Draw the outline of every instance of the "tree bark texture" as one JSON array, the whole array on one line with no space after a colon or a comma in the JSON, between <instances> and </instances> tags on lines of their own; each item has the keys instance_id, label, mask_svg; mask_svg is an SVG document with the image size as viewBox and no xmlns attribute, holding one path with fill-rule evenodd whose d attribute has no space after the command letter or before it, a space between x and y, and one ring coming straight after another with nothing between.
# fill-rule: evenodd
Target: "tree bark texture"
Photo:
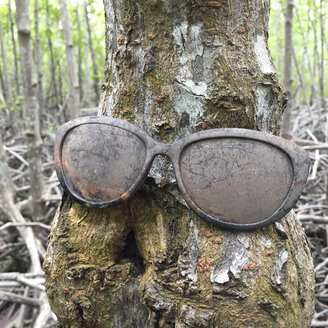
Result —
<instances>
[{"instance_id":1,"label":"tree bark texture","mask_svg":"<svg viewBox=\"0 0 328 328\"><path fill-rule=\"evenodd\" d=\"M288 100L286 108L284 112L283 117L282 137L287 139L291 139L291 112L293 101L293 89L292 70L293 48L293 35L292 31L293 25L293 20L294 0L287 0L285 12L285 35L284 58L284 87L285 85Z\"/></svg>"},{"instance_id":2,"label":"tree bark texture","mask_svg":"<svg viewBox=\"0 0 328 328\"><path fill-rule=\"evenodd\" d=\"M41 219L43 212L42 204L43 186L42 151L42 141L40 131L39 108L37 98L37 92L38 84L34 76L33 67L34 64L32 54L31 41L29 11L29 0L16 0L16 20L18 31L19 46L22 78L23 83L24 101L25 134L27 139L28 147L27 157L28 156L31 191L34 215L36 220Z\"/></svg>"},{"instance_id":3,"label":"tree bark texture","mask_svg":"<svg viewBox=\"0 0 328 328\"><path fill-rule=\"evenodd\" d=\"M75 66L76 61L75 60L74 47L73 45L72 32L66 0L60 0L59 2L60 6L60 10L61 16L63 33L66 51L67 72L68 76L69 86L69 107L71 119L75 118L79 116L80 108L80 104L79 87L77 74Z\"/></svg>"},{"instance_id":4,"label":"tree bark texture","mask_svg":"<svg viewBox=\"0 0 328 328\"><path fill-rule=\"evenodd\" d=\"M312 318L314 277L312 259L303 229L291 213L278 223L250 232L238 232L211 226L187 208L176 187L174 172L166 158L158 157L154 162L150 175L142 189L127 203L110 209L89 209L65 196L54 219L45 266L48 294L53 310L64 327L111 327L116 328L147 327L309 327ZM170 0L105 0L107 54L103 92L100 107L100 114L126 119L142 127L157 140L169 142L203 129L222 127L240 127L278 133L281 115L286 103L286 97L277 79L267 47L267 29L269 1L251 0L212 1L184 0L178 2Z\"/></svg>"},{"instance_id":5,"label":"tree bark texture","mask_svg":"<svg viewBox=\"0 0 328 328\"><path fill-rule=\"evenodd\" d=\"M0 18L0 45L2 58L3 68L3 91L5 100L8 105L12 104L13 100L9 76L7 61L7 52L3 37L3 34L1 20L1 16Z\"/></svg>"}]
</instances>

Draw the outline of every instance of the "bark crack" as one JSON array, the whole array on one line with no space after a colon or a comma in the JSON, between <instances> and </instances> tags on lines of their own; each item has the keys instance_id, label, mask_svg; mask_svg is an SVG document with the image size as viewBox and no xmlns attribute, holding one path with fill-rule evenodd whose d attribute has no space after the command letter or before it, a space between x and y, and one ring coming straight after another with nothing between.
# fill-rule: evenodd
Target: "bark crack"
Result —
<instances>
[{"instance_id":1,"label":"bark crack","mask_svg":"<svg viewBox=\"0 0 328 328\"><path fill-rule=\"evenodd\" d=\"M134 264L137 269L138 273L138 275L142 274L146 271L145 270L144 260L138 248L135 237L133 232L131 231L127 236L126 241L126 245L120 256L121 259L126 259L130 262Z\"/></svg>"}]
</instances>

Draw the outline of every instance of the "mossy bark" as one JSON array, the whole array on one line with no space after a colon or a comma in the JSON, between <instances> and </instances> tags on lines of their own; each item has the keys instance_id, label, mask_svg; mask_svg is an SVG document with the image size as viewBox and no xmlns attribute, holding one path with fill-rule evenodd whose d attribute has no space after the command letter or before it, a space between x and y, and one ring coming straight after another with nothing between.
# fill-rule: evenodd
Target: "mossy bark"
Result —
<instances>
[{"instance_id":1,"label":"mossy bark","mask_svg":"<svg viewBox=\"0 0 328 328\"><path fill-rule=\"evenodd\" d=\"M89 209L64 196L54 221L44 268L47 276L47 290L52 307L63 327L111 327L115 328L136 327L310 327L313 310L313 292L314 280L312 259L303 229L291 213L279 223L250 232L239 232L224 230L211 226L188 209L179 195L170 163L164 157L157 157L149 177L142 189L127 203L111 209ZM171 0L104 0L106 23L107 58L100 113L129 120L140 126L156 139L165 142L176 140L198 130L219 127L241 127L277 133L286 99L273 68L267 46L268 0L229 1Z\"/></svg>"}]
</instances>

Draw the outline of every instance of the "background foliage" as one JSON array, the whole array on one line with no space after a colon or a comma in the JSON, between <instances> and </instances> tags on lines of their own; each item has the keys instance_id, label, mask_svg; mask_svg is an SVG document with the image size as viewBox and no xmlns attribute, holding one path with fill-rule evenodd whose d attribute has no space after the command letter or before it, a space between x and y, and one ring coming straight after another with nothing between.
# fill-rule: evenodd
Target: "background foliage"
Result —
<instances>
[{"instance_id":1,"label":"background foliage","mask_svg":"<svg viewBox=\"0 0 328 328\"><path fill-rule=\"evenodd\" d=\"M39 16L40 24L39 22L41 45L43 78L44 82L44 90L46 97L46 107L51 110L63 104L67 96L68 88L68 83L64 41L62 31L62 27L58 1L54 0L40 0L39 5L40 9ZM71 21L76 60L78 61L79 52L81 58L82 80L82 88L84 92L81 97L81 107L96 107L98 103L98 99L96 99L92 89L86 89L87 81L93 79L91 64L91 55L88 48L87 37L87 32L84 20L84 12L83 1L78 0L68 3L68 7ZM86 0L88 15L90 21L93 44L100 81L102 79L105 55L105 35L104 12L102 2L89 0ZM7 49L7 58L9 69L9 76L12 87L14 84L14 51L10 31L10 22L8 6L8 1L1 1L0 6L0 17L2 24L4 41ZM51 70L51 54L49 50L48 38L52 39L53 55L56 67L56 78L58 86L61 86L61 91L58 97L59 103L56 103L57 98L52 89ZM22 96L22 89L18 90L15 87L13 91L14 94L15 104L9 108L15 111L21 110L23 105ZM35 40L35 34L34 25L35 21L34 6L34 1L30 1L31 36L33 45ZM16 46L18 50L17 32L15 20L15 2L11 0L11 5L14 24L14 29L16 40ZM3 97L0 103L0 108L6 108ZM78 18L80 22L80 33L78 30ZM3 71L3 64L1 61L0 66L1 71ZM35 58L35 49L33 49L34 53ZM47 10L49 14L47 17Z\"/></svg>"},{"instance_id":2,"label":"background foliage","mask_svg":"<svg viewBox=\"0 0 328 328\"><path fill-rule=\"evenodd\" d=\"M319 98L319 80L320 74L324 74L328 69L328 45L327 41L328 19L328 2L324 0L294 0L293 38L294 53L293 60L293 79L294 99L295 101L309 104ZM284 16L286 4L286 0L272 0L269 27L269 48L273 57L276 69L282 81L283 79L284 47L284 30L285 18ZM324 88L326 98L328 94L328 86L325 82Z\"/></svg>"}]
</instances>

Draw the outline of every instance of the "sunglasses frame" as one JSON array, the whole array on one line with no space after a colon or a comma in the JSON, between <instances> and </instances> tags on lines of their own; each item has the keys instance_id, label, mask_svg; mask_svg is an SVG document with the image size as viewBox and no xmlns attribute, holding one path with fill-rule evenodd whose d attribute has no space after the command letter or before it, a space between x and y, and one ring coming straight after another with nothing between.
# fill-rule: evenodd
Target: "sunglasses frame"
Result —
<instances>
[{"instance_id":1,"label":"sunglasses frame","mask_svg":"<svg viewBox=\"0 0 328 328\"><path fill-rule=\"evenodd\" d=\"M54 153L55 165L58 178L65 191L77 201L89 207L96 207L100 208L116 206L122 203L131 197L139 188L147 177L153 161L157 155L163 155L168 157L172 162L175 172L177 184L181 194L190 208L199 216L211 224L225 228L243 230L250 230L266 226L280 219L288 213L294 206L299 198L307 180L309 170L310 160L308 154L304 150L293 143L279 137L262 132L253 130L234 128L223 128L207 130L195 133L172 143L162 143L155 140L139 127L129 122L118 119L103 116L99 116L78 118L68 122L61 126L57 132ZM214 138L232 138L245 139L259 141L277 148L281 151L286 154L290 161L293 171L293 181L287 194L284 200L278 209L268 217L258 222L241 224L224 221L213 217L207 214L198 206L194 202L190 197L184 185L179 164L181 155L185 147L191 144L199 141ZM72 129L85 124L101 124L108 125L125 130L135 135L144 142L146 149L146 158L142 169L137 179L127 191L119 197L110 201L104 202L94 202L86 200L82 198L71 190L66 182L65 176L63 172L62 161L62 148L65 138Z\"/></svg>"}]
</instances>

